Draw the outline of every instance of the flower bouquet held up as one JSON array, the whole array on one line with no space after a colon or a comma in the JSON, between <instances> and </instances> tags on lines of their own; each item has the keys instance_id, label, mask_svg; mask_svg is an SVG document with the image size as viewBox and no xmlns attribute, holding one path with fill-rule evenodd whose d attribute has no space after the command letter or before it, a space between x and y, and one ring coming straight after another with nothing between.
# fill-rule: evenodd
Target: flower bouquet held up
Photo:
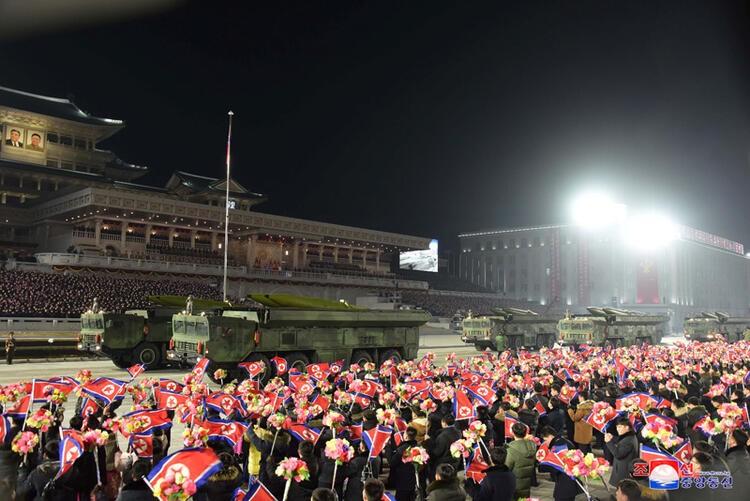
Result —
<instances>
[{"instance_id":1,"label":"flower bouquet held up","mask_svg":"<svg viewBox=\"0 0 750 501\"><path fill-rule=\"evenodd\" d=\"M346 439L335 438L326 442L324 452L325 456L335 462L332 480L332 485L335 490L335 484L337 469L339 465L350 461L354 456L354 450Z\"/></svg>"},{"instance_id":2,"label":"flower bouquet held up","mask_svg":"<svg viewBox=\"0 0 750 501\"><path fill-rule=\"evenodd\" d=\"M408 447L403 453L401 458L403 463L412 463L414 467L417 491L420 489L419 474L419 467L425 465L429 458L427 451L421 447Z\"/></svg>"},{"instance_id":3,"label":"flower bouquet held up","mask_svg":"<svg viewBox=\"0 0 750 501\"><path fill-rule=\"evenodd\" d=\"M285 479L286 479L286 484L282 501L287 501L292 481L300 482L304 480L308 480L310 476L309 470L305 461L294 457L286 458L280 462L275 471L276 475Z\"/></svg>"},{"instance_id":4,"label":"flower bouquet held up","mask_svg":"<svg viewBox=\"0 0 750 501\"><path fill-rule=\"evenodd\" d=\"M608 461L602 458L597 458L591 453L585 454L581 451L577 449L568 449L557 454L563 465L565 473L574 480L586 495L587 500L592 500L589 491L588 481L599 479L606 488L603 476L609 469L610 465Z\"/></svg>"}]
</instances>

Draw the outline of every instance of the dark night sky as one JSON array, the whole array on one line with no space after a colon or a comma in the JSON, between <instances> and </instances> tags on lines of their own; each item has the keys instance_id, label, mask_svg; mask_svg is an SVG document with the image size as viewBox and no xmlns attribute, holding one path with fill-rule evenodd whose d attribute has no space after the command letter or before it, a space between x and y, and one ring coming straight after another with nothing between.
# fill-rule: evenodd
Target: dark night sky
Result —
<instances>
[{"instance_id":1,"label":"dark night sky","mask_svg":"<svg viewBox=\"0 0 750 501\"><path fill-rule=\"evenodd\" d=\"M235 111L232 156L233 176L248 189L270 196L258 211L437 238L452 247L457 233L476 229L565 222L571 197L587 186L605 187L628 206L662 208L679 221L750 245L747 201L750 140L748 12L742 3L722 2L399 2L186 2L162 12L129 19L39 32L31 25L23 33L0 40L0 85L55 96L73 95L75 103L92 114L126 120L127 128L105 144L126 161L150 166L152 173L141 181L162 185L174 169L223 177L228 109Z\"/></svg>"}]
</instances>

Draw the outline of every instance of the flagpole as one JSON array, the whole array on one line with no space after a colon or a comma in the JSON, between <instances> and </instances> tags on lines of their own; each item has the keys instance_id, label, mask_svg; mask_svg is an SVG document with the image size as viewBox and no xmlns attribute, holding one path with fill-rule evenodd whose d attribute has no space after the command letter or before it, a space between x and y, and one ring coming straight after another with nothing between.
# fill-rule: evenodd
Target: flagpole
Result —
<instances>
[{"instance_id":1,"label":"flagpole","mask_svg":"<svg viewBox=\"0 0 750 501\"><path fill-rule=\"evenodd\" d=\"M227 302L227 278L228 256L229 226L229 202L230 166L231 137L233 112L230 110L228 114L229 119L226 158L226 187L225 210L225 223L224 228L225 232L224 239L224 257L223 280L223 301Z\"/></svg>"}]
</instances>

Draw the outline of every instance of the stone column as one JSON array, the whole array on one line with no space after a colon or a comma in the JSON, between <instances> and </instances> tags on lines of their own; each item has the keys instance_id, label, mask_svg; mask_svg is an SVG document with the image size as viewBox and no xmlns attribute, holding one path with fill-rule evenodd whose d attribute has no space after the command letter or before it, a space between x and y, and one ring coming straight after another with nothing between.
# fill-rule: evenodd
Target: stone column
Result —
<instances>
[{"instance_id":1,"label":"stone column","mask_svg":"<svg viewBox=\"0 0 750 501\"><path fill-rule=\"evenodd\" d=\"M191 233L191 238L190 247L191 249L195 249L196 247L195 243L195 239L197 235L197 230L192 230Z\"/></svg>"},{"instance_id":2,"label":"stone column","mask_svg":"<svg viewBox=\"0 0 750 501\"><path fill-rule=\"evenodd\" d=\"M97 219L95 222L95 243L98 247L99 246L101 242L101 233L102 223L101 219Z\"/></svg>"},{"instance_id":3,"label":"stone column","mask_svg":"<svg viewBox=\"0 0 750 501\"><path fill-rule=\"evenodd\" d=\"M295 241L292 247L292 265L294 269L300 268L299 267L299 259L300 245L298 241Z\"/></svg>"},{"instance_id":4,"label":"stone column","mask_svg":"<svg viewBox=\"0 0 750 501\"><path fill-rule=\"evenodd\" d=\"M147 224L145 228L145 243L147 246L150 242L152 229L153 229L153 225L149 224Z\"/></svg>"},{"instance_id":5,"label":"stone column","mask_svg":"<svg viewBox=\"0 0 750 501\"><path fill-rule=\"evenodd\" d=\"M349 255L348 262L349 264L353 264L353 256L354 248L353 246L349 248Z\"/></svg>"},{"instance_id":6,"label":"stone column","mask_svg":"<svg viewBox=\"0 0 750 501\"><path fill-rule=\"evenodd\" d=\"M211 234L211 250L213 251L217 250L217 242L218 234L216 231L212 231Z\"/></svg>"}]
</instances>

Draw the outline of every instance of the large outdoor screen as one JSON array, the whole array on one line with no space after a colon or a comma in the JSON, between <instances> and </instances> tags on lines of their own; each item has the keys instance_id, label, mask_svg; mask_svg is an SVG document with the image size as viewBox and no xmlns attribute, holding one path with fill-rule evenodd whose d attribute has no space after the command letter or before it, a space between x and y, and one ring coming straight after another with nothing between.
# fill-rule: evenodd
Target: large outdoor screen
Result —
<instances>
[{"instance_id":1,"label":"large outdoor screen","mask_svg":"<svg viewBox=\"0 0 750 501\"><path fill-rule=\"evenodd\" d=\"M400 269L415 270L421 271L438 272L438 241L434 238L429 245L429 249L423 250L412 251L400 253L399 262Z\"/></svg>"}]
</instances>

